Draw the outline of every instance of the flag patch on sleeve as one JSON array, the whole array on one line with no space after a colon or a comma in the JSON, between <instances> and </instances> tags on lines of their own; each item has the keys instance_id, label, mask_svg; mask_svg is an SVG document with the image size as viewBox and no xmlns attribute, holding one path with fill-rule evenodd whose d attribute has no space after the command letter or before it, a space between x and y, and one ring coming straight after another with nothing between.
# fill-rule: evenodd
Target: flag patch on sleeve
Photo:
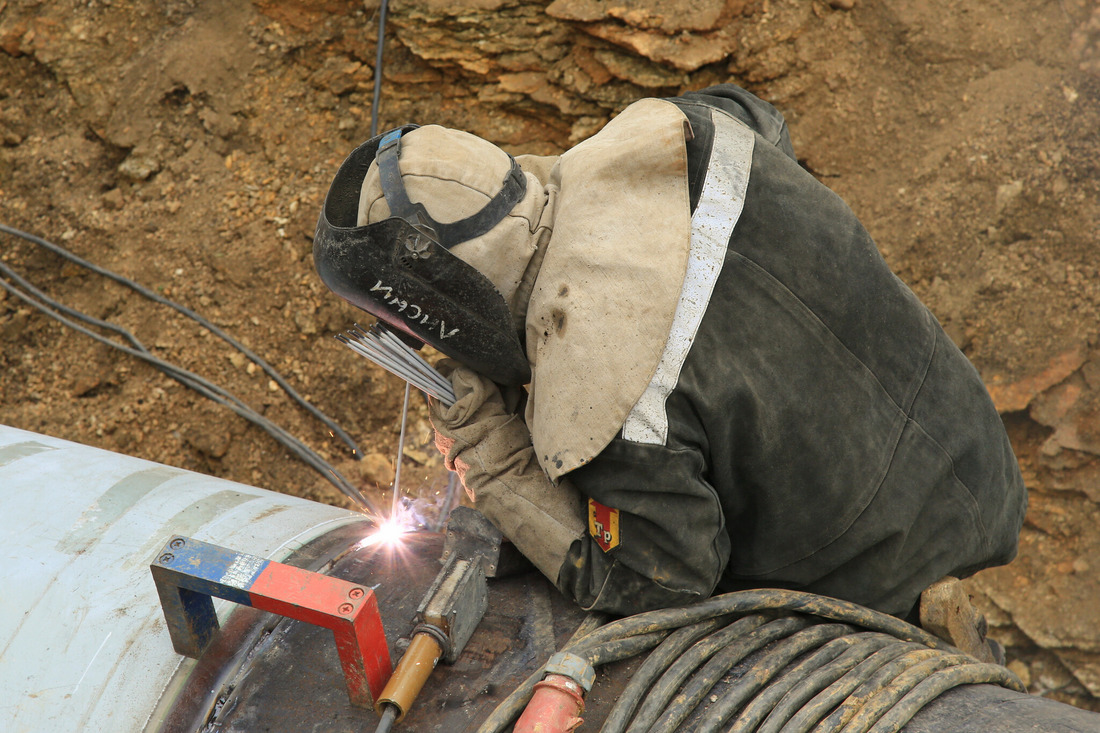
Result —
<instances>
[{"instance_id":1,"label":"flag patch on sleeve","mask_svg":"<svg viewBox=\"0 0 1100 733\"><path fill-rule=\"evenodd\" d=\"M592 499L588 498L588 521L590 534L605 553L616 547L620 544L619 524L619 510L608 507Z\"/></svg>"}]
</instances>

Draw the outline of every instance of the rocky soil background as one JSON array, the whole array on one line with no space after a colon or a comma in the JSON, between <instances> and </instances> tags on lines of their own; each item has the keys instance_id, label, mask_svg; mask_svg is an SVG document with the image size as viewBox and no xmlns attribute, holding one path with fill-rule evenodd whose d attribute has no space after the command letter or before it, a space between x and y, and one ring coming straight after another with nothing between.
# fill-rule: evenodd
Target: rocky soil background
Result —
<instances>
[{"instance_id":1,"label":"rocky soil background","mask_svg":"<svg viewBox=\"0 0 1100 733\"><path fill-rule=\"evenodd\" d=\"M1100 255L1100 7L1095 0L454 0L393 0L385 46L380 125L434 122L470 130L514 152L555 154L596 131L630 101L733 80L774 103L786 114L802 164L849 201L895 271L926 302L980 371L1005 419L1032 494L1018 561L983 573L968 584L1031 690L1100 710ZM359 461L253 364L180 315L26 242L0 234L1 260L59 301L132 330L157 355L206 376L300 437L380 501L392 487L402 391L400 381L372 368L330 338L363 316L332 298L311 270L311 235L327 184L343 157L369 135L378 3L343 0L0 0L0 222L53 240L203 314L258 352L359 441ZM260 430L132 358L81 336L0 291L0 422L322 501L345 502L337 490ZM430 499L443 481L422 401L413 399L402 487Z\"/></svg>"}]
</instances>

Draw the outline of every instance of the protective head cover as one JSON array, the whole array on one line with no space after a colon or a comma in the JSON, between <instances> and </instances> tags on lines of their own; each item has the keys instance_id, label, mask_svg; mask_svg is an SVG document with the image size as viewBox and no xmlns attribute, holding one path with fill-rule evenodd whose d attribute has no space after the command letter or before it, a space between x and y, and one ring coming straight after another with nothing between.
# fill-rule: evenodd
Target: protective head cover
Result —
<instances>
[{"instance_id":1,"label":"protective head cover","mask_svg":"<svg viewBox=\"0 0 1100 733\"><path fill-rule=\"evenodd\" d=\"M396 329L434 347L501 384L523 384L530 380L530 371L506 297L496 282L448 250L482 238L503 228L501 223L527 194L527 179L513 158L494 146L471 135L435 127L418 129L409 125L375 138L357 148L343 163L330 188L318 223L314 244L314 258L320 277L332 291ZM407 157L445 162L453 169L449 188L438 202L429 185L427 192L408 185ZM454 146L450 140L431 140L433 130L472 139L481 145ZM403 142L419 137L426 143L413 147L413 157L403 150ZM440 172L430 169L422 175L438 183ZM379 192L373 206L367 194L373 188ZM478 179L471 188L462 177Z\"/></svg>"}]
</instances>

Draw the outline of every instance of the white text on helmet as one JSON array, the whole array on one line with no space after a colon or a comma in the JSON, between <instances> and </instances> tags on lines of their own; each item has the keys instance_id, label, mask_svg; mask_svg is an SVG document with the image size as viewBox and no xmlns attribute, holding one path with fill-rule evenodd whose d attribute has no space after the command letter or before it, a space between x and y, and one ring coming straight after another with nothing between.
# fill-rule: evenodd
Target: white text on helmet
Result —
<instances>
[{"instance_id":1,"label":"white text on helmet","mask_svg":"<svg viewBox=\"0 0 1100 733\"><path fill-rule=\"evenodd\" d=\"M408 319L426 326L439 322L439 336L441 340L452 337L460 331L459 327L448 331L444 320L432 318L418 305L393 295L393 287L384 285L379 279L374 287L370 288L370 292L383 291L382 300L391 306L395 307L396 312L401 313Z\"/></svg>"}]
</instances>

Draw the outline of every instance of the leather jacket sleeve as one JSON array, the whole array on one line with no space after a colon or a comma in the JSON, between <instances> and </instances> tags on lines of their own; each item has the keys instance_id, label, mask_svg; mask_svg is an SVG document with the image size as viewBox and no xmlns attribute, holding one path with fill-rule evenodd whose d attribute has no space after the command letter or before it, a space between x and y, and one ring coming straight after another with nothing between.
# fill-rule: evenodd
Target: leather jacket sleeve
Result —
<instances>
[{"instance_id":1,"label":"leather jacket sleeve","mask_svg":"<svg viewBox=\"0 0 1100 733\"><path fill-rule=\"evenodd\" d=\"M710 596L721 577L729 557L730 547L717 494L705 479L706 465L699 451L640 444L616 438L595 460L570 473L567 478L588 498L589 533L573 543L558 576L558 587L585 608L619 614L630 614L662 607L682 605Z\"/></svg>"}]
</instances>

